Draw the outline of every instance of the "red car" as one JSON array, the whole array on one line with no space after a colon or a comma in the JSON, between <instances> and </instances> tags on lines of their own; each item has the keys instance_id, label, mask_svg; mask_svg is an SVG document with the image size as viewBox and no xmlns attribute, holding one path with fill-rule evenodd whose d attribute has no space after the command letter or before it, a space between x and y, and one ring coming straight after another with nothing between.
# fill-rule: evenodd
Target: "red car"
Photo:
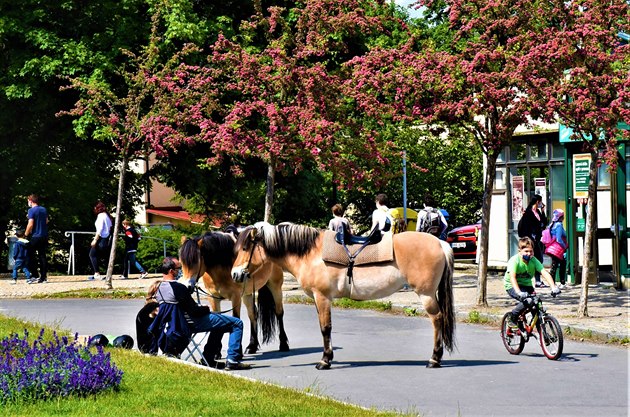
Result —
<instances>
[{"instance_id":1,"label":"red car","mask_svg":"<svg viewBox=\"0 0 630 417\"><path fill-rule=\"evenodd\" d=\"M477 241L482 222L480 221L475 224L458 227L448 232L446 241L449 243L453 251L455 259L476 259L477 245Z\"/></svg>"}]
</instances>

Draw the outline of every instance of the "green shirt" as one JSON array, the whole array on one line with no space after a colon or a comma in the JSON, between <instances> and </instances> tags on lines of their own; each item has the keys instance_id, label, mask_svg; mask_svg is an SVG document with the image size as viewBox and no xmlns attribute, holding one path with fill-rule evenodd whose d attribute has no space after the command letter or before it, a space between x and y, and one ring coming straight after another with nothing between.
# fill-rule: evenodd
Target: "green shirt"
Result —
<instances>
[{"instance_id":1,"label":"green shirt","mask_svg":"<svg viewBox=\"0 0 630 417\"><path fill-rule=\"evenodd\" d=\"M528 263L524 262L519 254L518 254L509 259L504 279L504 288L507 290L512 288L511 276L511 272L515 272L517 281L519 286L526 286L533 287L532 282L536 271L540 272L544 268L541 262L536 258L532 256Z\"/></svg>"}]
</instances>

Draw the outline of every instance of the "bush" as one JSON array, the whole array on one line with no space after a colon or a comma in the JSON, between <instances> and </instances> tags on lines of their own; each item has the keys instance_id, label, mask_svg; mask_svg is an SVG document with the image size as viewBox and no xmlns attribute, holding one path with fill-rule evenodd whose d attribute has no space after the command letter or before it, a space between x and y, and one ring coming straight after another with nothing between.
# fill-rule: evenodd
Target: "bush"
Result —
<instances>
[{"instance_id":1,"label":"bush","mask_svg":"<svg viewBox=\"0 0 630 417\"><path fill-rule=\"evenodd\" d=\"M28 331L25 330L23 339L16 334L11 335L0 342L0 405L12 402L26 402L74 395L83 396L111 389L117 389L121 383L123 372L111 363L109 353L105 354L99 345L95 354L87 347L79 345L76 340L71 341L66 337L59 337L55 332L52 340L47 343L43 340L44 328L36 339L31 345L28 340Z\"/></svg>"}]
</instances>

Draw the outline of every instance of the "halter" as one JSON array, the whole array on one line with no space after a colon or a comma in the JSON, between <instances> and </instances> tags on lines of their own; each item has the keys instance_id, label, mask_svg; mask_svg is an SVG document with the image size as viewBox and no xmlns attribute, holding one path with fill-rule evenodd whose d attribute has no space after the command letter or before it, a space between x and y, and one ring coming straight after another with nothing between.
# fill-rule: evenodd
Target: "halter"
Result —
<instances>
[{"instance_id":1,"label":"halter","mask_svg":"<svg viewBox=\"0 0 630 417\"><path fill-rule=\"evenodd\" d=\"M250 273L249 270L251 263L254 251L256 248L260 240L255 237L252 241L252 247L249 254L249 258L246 267L242 269L239 273L233 273L232 277L234 281L238 283L242 283L246 280L250 278L254 274L263 267L264 261L257 269Z\"/></svg>"}]
</instances>

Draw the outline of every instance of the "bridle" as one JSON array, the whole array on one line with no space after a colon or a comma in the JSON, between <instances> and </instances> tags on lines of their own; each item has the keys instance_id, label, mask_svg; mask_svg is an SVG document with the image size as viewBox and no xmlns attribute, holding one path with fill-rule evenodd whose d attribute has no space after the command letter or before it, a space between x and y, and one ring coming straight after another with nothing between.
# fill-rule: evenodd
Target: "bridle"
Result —
<instances>
[{"instance_id":1,"label":"bridle","mask_svg":"<svg viewBox=\"0 0 630 417\"><path fill-rule=\"evenodd\" d=\"M232 277L234 281L238 283L242 283L246 280L253 276L256 272L262 268L264 264L264 258L263 261L257 269L250 273L249 269L251 265L253 254L261 239L257 235L251 240L252 246L249 254L249 258L246 266L241 271L237 273L237 272L233 273ZM262 254L258 254L262 257ZM260 246L258 249L260 250Z\"/></svg>"}]
</instances>

